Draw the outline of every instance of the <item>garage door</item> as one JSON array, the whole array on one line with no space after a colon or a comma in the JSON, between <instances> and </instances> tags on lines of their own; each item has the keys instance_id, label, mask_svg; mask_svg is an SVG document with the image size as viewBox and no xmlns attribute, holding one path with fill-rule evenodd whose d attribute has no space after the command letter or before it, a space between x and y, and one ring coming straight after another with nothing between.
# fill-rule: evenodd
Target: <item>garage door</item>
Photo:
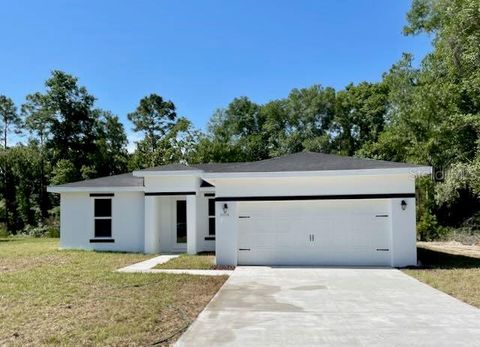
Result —
<instances>
[{"instance_id":1,"label":"garage door","mask_svg":"<svg viewBox=\"0 0 480 347\"><path fill-rule=\"evenodd\" d=\"M366 266L390 266L391 262L390 219L388 213L388 200L323 200L313 201L239 202L238 264L243 265L343 265Z\"/></svg>"}]
</instances>

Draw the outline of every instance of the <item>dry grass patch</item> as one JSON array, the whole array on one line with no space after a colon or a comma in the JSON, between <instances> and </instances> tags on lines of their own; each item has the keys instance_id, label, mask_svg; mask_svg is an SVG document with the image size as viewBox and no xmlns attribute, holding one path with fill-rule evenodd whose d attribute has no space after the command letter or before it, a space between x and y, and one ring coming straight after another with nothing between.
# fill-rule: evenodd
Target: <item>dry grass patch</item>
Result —
<instances>
[{"instance_id":1,"label":"dry grass patch","mask_svg":"<svg viewBox=\"0 0 480 347\"><path fill-rule=\"evenodd\" d=\"M403 269L405 273L431 286L457 298L467 303L480 308L480 259L457 254L452 254L422 247L418 247L418 258L422 265L420 268L410 269Z\"/></svg>"},{"instance_id":2,"label":"dry grass patch","mask_svg":"<svg viewBox=\"0 0 480 347\"><path fill-rule=\"evenodd\" d=\"M208 253L206 254L201 254L193 255L183 254L166 262L167 263L159 264L153 268L157 269L195 269L210 270L216 268L215 263L215 258L213 254Z\"/></svg>"},{"instance_id":3,"label":"dry grass patch","mask_svg":"<svg viewBox=\"0 0 480 347\"><path fill-rule=\"evenodd\" d=\"M128 345L148 345L173 336L162 343L166 345L174 341L195 318L224 282L226 277L216 277L161 274L117 273L112 270L149 258L141 254L113 253L78 251L58 251L58 240L32 239L20 239L0 243L0 268L9 269L0 273L0 345Z\"/></svg>"}]
</instances>

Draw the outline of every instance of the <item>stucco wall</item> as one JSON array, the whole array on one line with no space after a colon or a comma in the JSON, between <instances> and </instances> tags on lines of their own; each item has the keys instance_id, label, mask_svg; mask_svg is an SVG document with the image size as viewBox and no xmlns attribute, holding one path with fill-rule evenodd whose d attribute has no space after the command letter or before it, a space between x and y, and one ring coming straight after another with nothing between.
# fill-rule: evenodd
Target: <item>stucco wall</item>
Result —
<instances>
[{"instance_id":1,"label":"stucco wall","mask_svg":"<svg viewBox=\"0 0 480 347\"><path fill-rule=\"evenodd\" d=\"M410 199L391 199L390 202L391 226L392 238L392 266L399 267L414 265L417 263L416 240L416 205L415 198L408 198ZM407 204L405 211L401 207L402 200L405 200Z\"/></svg>"},{"instance_id":2,"label":"stucco wall","mask_svg":"<svg viewBox=\"0 0 480 347\"><path fill-rule=\"evenodd\" d=\"M413 176L406 174L400 175L368 176L318 177L284 178L253 178L215 179L217 197L273 196L310 195L376 194L403 193L415 193L415 181ZM388 199L390 224L391 250L391 265L397 267L416 265L416 232L415 209L415 198L395 199ZM217 234L216 241L217 263L221 265L237 265L238 245L237 236L239 231L238 208L238 202L227 202L229 211L226 215L221 212L224 203L217 201ZM401 205L402 199L408 203L406 210L402 210ZM348 218L348 212L345 217Z\"/></svg>"},{"instance_id":3,"label":"stucco wall","mask_svg":"<svg viewBox=\"0 0 480 347\"><path fill-rule=\"evenodd\" d=\"M199 188L200 178L193 176L162 176L160 177L144 177L145 191L148 192L184 192L195 191Z\"/></svg>"},{"instance_id":4,"label":"stucco wall","mask_svg":"<svg viewBox=\"0 0 480 347\"><path fill-rule=\"evenodd\" d=\"M400 175L368 176L336 176L314 177L282 177L264 178L260 177L252 178L244 178L214 179L217 197L248 196L271 196L294 195L320 195L343 194L363 194L386 193L414 193L415 189L415 181L413 176L408 174Z\"/></svg>"},{"instance_id":5,"label":"stucco wall","mask_svg":"<svg viewBox=\"0 0 480 347\"><path fill-rule=\"evenodd\" d=\"M112 238L116 241L113 243L90 243L90 239L94 238L94 198L89 196L89 193L61 193L61 228L60 247L65 248L92 249L99 250L120 251L143 252L144 248L144 196L143 192L116 192L114 197L112 197Z\"/></svg>"}]
</instances>

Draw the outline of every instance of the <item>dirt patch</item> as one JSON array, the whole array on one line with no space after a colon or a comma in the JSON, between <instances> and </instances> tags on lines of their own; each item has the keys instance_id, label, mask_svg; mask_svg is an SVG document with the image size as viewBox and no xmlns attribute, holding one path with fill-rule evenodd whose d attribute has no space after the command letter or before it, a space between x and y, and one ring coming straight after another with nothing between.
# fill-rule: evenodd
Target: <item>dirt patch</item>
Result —
<instances>
[{"instance_id":1,"label":"dirt patch","mask_svg":"<svg viewBox=\"0 0 480 347\"><path fill-rule=\"evenodd\" d=\"M66 261L65 257L58 255L42 255L40 256L19 258L13 259L4 258L0 258L0 273L5 273L19 271L25 271L42 266L47 265L63 265Z\"/></svg>"},{"instance_id":2,"label":"dirt patch","mask_svg":"<svg viewBox=\"0 0 480 347\"><path fill-rule=\"evenodd\" d=\"M480 245L465 245L459 242L455 241L451 241L447 242L418 242L417 245L429 249L436 250L449 253L458 255L462 255L471 257L480 258Z\"/></svg>"}]
</instances>

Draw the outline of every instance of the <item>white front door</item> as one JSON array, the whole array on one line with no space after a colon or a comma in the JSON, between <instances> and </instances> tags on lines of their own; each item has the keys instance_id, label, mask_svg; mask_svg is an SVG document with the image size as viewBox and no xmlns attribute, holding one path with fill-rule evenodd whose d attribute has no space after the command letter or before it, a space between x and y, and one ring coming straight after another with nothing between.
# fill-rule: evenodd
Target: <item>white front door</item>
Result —
<instances>
[{"instance_id":1,"label":"white front door","mask_svg":"<svg viewBox=\"0 0 480 347\"><path fill-rule=\"evenodd\" d=\"M390 218L388 200L340 200L243 202L239 202L238 265L342 265L365 266L390 266L391 262Z\"/></svg>"}]
</instances>

